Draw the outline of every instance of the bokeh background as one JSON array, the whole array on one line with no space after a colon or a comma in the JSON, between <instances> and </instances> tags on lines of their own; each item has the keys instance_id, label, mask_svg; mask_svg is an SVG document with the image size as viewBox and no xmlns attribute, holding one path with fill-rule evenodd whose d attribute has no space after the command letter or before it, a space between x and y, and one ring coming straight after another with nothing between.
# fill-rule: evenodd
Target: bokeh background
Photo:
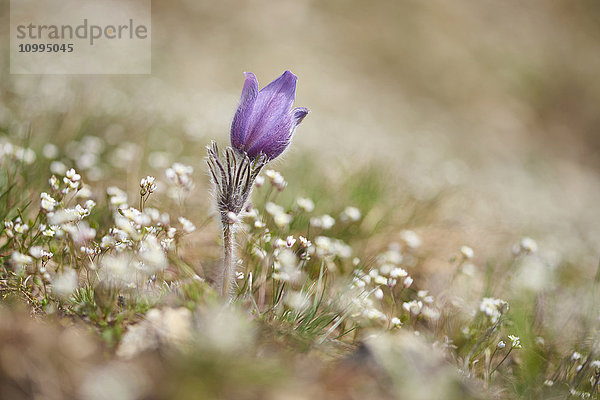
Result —
<instances>
[{"instance_id":1,"label":"bokeh background","mask_svg":"<svg viewBox=\"0 0 600 400\"><path fill-rule=\"evenodd\" d=\"M146 76L9 76L7 57L2 58L3 75L0 120L9 131L31 121L33 142L65 143L85 133L92 123L113 144L133 143L133 147L126 149L137 168L128 168L131 186L136 184L150 153L155 152L154 165L161 168L173 159L183 158L203 171L204 146L210 138L226 144L230 121L235 110L245 70L255 72L263 86L288 68L299 76L297 103L313 111L300 128L286 159L301 158L334 177L350 168L380 168L386 175L386 185L400 193L412 193L417 200L436 199L435 216L422 224L435 242L477 242L478 246L489 244L490 251L508 236L526 234L550 241L556 249L596 258L600 245L600 188L598 177L600 141L600 81L596 78L600 67L600 6L594 1L534 1L530 2L464 1L326 1L178 1L153 1L153 75ZM1 27L6 55L8 24ZM8 2L3 0L3 19L8 21ZM52 117L55 124L43 123ZM91 124L88 116L98 116Z\"/></svg>"}]
</instances>

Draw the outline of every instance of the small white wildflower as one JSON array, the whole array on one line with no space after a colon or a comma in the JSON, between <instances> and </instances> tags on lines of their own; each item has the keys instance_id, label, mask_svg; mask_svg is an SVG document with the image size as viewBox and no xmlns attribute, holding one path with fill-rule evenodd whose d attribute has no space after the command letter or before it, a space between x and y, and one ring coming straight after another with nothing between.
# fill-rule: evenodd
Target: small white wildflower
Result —
<instances>
[{"instance_id":1,"label":"small white wildflower","mask_svg":"<svg viewBox=\"0 0 600 400\"><path fill-rule=\"evenodd\" d=\"M264 177L261 175L259 176L257 176L254 182L254 185L258 188L263 186L265 181Z\"/></svg>"},{"instance_id":2,"label":"small white wildflower","mask_svg":"<svg viewBox=\"0 0 600 400\"><path fill-rule=\"evenodd\" d=\"M186 192L190 192L194 188L193 182L191 176L193 172L193 167L189 166L179 163L174 163L171 168L168 168L165 172L165 174L170 183L185 190Z\"/></svg>"},{"instance_id":3,"label":"small white wildflower","mask_svg":"<svg viewBox=\"0 0 600 400\"><path fill-rule=\"evenodd\" d=\"M590 367L593 368L600 368L600 360L594 360L590 363Z\"/></svg>"},{"instance_id":4,"label":"small white wildflower","mask_svg":"<svg viewBox=\"0 0 600 400\"><path fill-rule=\"evenodd\" d=\"M340 219L345 222L351 221L354 222L358 221L361 217L361 213L359 209L355 207L349 206L344 209L344 210L340 215Z\"/></svg>"},{"instance_id":5,"label":"small white wildflower","mask_svg":"<svg viewBox=\"0 0 600 400\"><path fill-rule=\"evenodd\" d=\"M381 288L377 288L379 289L376 289L374 293L373 292L375 298L379 300L383 299L384 295L383 290Z\"/></svg>"},{"instance_id":6,"label":"small white wildflower","mask_svg":"<svg viewBox=\"0 0 600 400\"><path fill-rule=\"evenodd\" d=\"M335 219L330 216L331 215L326 214L319 217L314 217L310 219L310 222L312 226L326 230L330 229L334 226L335 222Z\"/></svg>"},{"instance_id":7,"label":"small white wildflower","mask_svg":"<svg viewBox=\"0 0 600 400\"><path fill-rule=\"evenodd\" d=\"M414 315L419 315L421 312L423 307L423 303L421 301L413 300L408 302L404 302L402 306L405 311L409 312Z\"/></svg>"},{"instance_id":8,"label":"small white wildflower","mask_svg":"<svg viewBox=\"0 0 600 400\"><path fill-rule=\"evenodd\" d=\"M315 206L314 202L309 198L305 198L299 197L301 198L297 198L296 203L297 207L308 213L312 212L314 210Z\"/></svg>"},{"instance_id":9,"label":"small white wildflower","mask_svg":"<svg viewBox=\"0 0 600 400\"><path fill-rule=\"evenodd\" d=\"M407 276L403 281L403 287L406 288L410 287L411 286L413 282L413 278L409 276Z\"/></svg>"},{"instance_id":10,"label":"small white wildflower","mask_svg":"<svg viewBox=\"0 0 600 400\"><path fill-rule=\"evenodd\" d=\"M273 273L273 279L290 282L296 282L301 278L302 272L297 266L297 260L296 256L292 250L287 249L283 249L278 253L275 261L273 267L277 272Z\"/></svg>"},{"instance_id":11,"label":"small white wildflower","mask_svg":"<svg viewBox=\"0 0 600 400\"><path fill-rule=\"evenodd\" d=\"M274 221L277 226L281 228L285 227L291 222L292 218L289 214L283 213L274 216Z\"/></svg>"},{"instance_id":12,"label":"small white wildflower","mask_svg":"<svg viewBox=\"0 0 600 400\"><path fill-rule=\"evenodd\" d=\"M265 210L266 212L274 217L280 214L281 214L285 213L285 210L280 206L272 202L267 202L265 205Z\"/></svg>"},{"instance_id":13,"label":"small white wildflower","mask_svg":"<svg viewBox=\"0 0 600 400\"><path fill-rule=\"evenodd\" d=\"M47 237L54 237L59 227L55 225L54 225L47 228L42 231L42 234Z\"/></svg>"},{"instance_id":14,"label":"small white wildflower","mask_svg":"<svg viewBox=\"0 0 600 400\"><path fill-rule=\"evenodd\" d=\"M404 230L400 232L400 237L403 242L410 248L414 249L418 248L421 244L422 242L420 238L414 231L410 230Z\"/></svg>"},{"instance_id":15,"label":"small white wildflower","mask_svg":"<svg viewBox=\"0 0 600 400\"><path fill-rule=\"evenodd\" d=\"M386 321L387 318L384 313L379 310L375 308L367 308L364 312L365 317L371 320L375 320Z\"/></svg>"},{"instance_id":16,"label":"small white wildflower","mask_svg":"<svg viewBox=\"0 0 600 400\"><path fill-rule=\"evenodd\" d=\"M29 250L29 254L33 257L37 259L41 259L45 261L53 257L53 253L50 252L45 250L40 246L32 246Z\"/></svg>"},{"instance_id":17,"label":"small white wildflower","mask_svg":"<svg viewBox=\"0 0 600 400\"><path fill-rule=\"evenodd\" d=\"M430 293L426 290L418 290L417 295L418 297L422 299L424 303L430 304L434 302L434 297L428 294Z\"/></svg>"},{"instance_id":18,"label":"small white wildflower","mask_svg":"<svg viewBox=\"0 0 600 400\"><path fill-rule=\"evenodd\" d=\"M392 325L395 325L393 326L398 327L402 325L402 323L400 319L396 317L393 317L391 320Z\"/></svg>"},{"instance_id":19,"label":"small white wildflower","mask_svg":"<svg viewBox=\"0 0 600 400\"><path fill-rule=\"evenodd\" d=\"M299 236L299 240L302 247L307 248L309 248L312 244L308 239L302 236Z\"/></svg>"},{"instance_id":20,"label":"small white wildflower","mask_svg":"<svg viewBox=\"0 0 600 400\"><path fill-rule=\"evenodd\" d=\"M33 258L27 255L23 254L19 252L13 252L11 258L12 263L15 267L20 268L24 267L32 263L33 262Z\"/></svg>"},{"instance_id":21,"label":"small white wildflower","mask_svg":"<svg viewBox=\"0 0 600 400\"><path fill-rule=\"evenodd\" d=\"M263 260L266 258L267 254L266 250L263 249L257 246L254 246L251 251L253 255L254 255L260 259Z\"/></svg>"},{"instance_id":22,"label":"small white wildflower","mask_svg":"<svg viewBox=\"0 0 600 400\"><path fill-rule=\"evenodd\" d=\"M511 347L514 348L518 349L522 348L521 344L520 343L520 338L517 336L512 335L508 335L508 337L511 341Z\"/></svg>"},{"instance_id":23,"label":"small white wildflower","mask_svg":"<svg viewBox=\"0 0 600 400\"><path fill-rule=\"evenodd\" d=\"M403 278L408 276L408 275L407 271L402 268L398 267L393 269L392 269L389 274L390 277L393 278Z\"/></svg>"},{"instance_id":24,"label":"small white wildflower","mask_svg":"<svg viewBox=\"0 0 600 400\"><path fill-rule=\"evenodd\" d=\"M371 276L367 274L364 274L360 276L360 279L366 283L366 284L370 284L372 280L372 278Z\"/></svg>"},{"instance_id":25,"label":"small white wildflower","mask_svg":"<svg viewBox=\"0 0 600 400\"><path fill-rule=\"evenodd\" d=\"M526 237L521 240L520 245L520 247L524 253L533 253L537 252L538 246L536 242L531 238L530 237Z\"/></svg>"},{"instance_id":26,"label":"small white wildflower","mask_svg":"<svg viewBox=\"0 0 600 400\"><path fill-rule=\"evenodd\" d=\"M48 144L45 144L42 150L42 153L46 159L53 159L57 157L58 155L58 147L55 145L50 143L46 143Z\"/></svg>"},{"instance_id":27,"label":"small white wildflower","mask_svg":"<svg viewBox=\"0 0 600 400\"><path fill-rule=\"evenodd\" d=\"M287 248L288 247L293 247L296 242L296 238L295 240L294 236L290 235L291 236L287 236L286 241Z\"/></svg>"},{"instance_id":28,"label":"small white wildflower","mask_svg":"<svg viewBox=\"0 0 600 400\"><path fill-rule=\"evenodd\" d=\"M56 191L59 189L60 183L58 179L55 175L52 175L50 179L49 178L49 183L52 189L52 190Z\"/></svg>"},{"instance_id":29,"label":"small white wildflower","mask_svg":"<svg viewBox=\"0 0 600 400\"><path fill-rule=\"evenodd\" d=\"M52 291L57 295L63 298L68 298L73 292L77 287L78 282L77 275L75 271L71 269L57 275L54 280L52 284Z\"/></svg>"},{"instance_id":30,"label":"small white wildflower","mask_svg":"<svg viewBox=\"0 0 600 400\"><path fill-rule=\"evenodd\" d=\"M99 250L94 248L85 246L81 246L80 249L81 252L84 253L89 256L94 256L92 255L98 254Z\"/></svg>"},{"instance_id":31,"label":"small white wildflower","mask_svg":"<svg viewBox=\"0 0 600 400\"><path fill-rule=\"evenodd\" d=\"M505 342L501 340L501 341L498 342L497 346L500 350L501 349L505 348L506 344Z\"/></svg>"},{"instance_id":32,"label":"small white wildflower","mask_svg":"<svg viewBox=\"0 0 600 400\"><path fill-rule=\"evenodd\" d=\"M174 248L174 239L172 238L166 238L161 240L161 247L166 251L173 250Z\"/></svg>"},{"instance_id":33,"label":"small white wildflower","mask_svg":"<svg viewBox=\"0 0 600 400\"><path fill-rule=\"evenodd\" d=\"M353 280L352 286L354 287L363 288L366 286L365 282L358 278L359 277L354 277Z\"/></svg>"},{"instance_id":34,"label":"small white wildflower","mask_svg":"<svg viewBox=\"0 0 600 400\"><path fill-rule=\"evenodd\" d=\"M112 186L107 188L107 193L109 197L109 201L111 205L120 208L124 207L128 204L127 194L123 191L117 187Z\"/></svg>"},{"instance_id":35,"label":"small white wildflower","mask_svg":"<svg viewBox=\"0 0 600 400\"><path fill-rule=\"evenodd\" d=\"M380 275L374 278L374 283L380 285L387 285L388 281L386 277Z\"/></svg>"},{"instance_id":36,"label":"small white wildflower","mask_svg":"<svg viewBox=\"0 0 600 400\"><path fill-rule=\"evenodd\" d=\"M489 318L492 323L496 323L503 313L505 313L508 309L508 303L504 300L492 298L483 298L480 304L480 311L484 313Z\"/></svg>"},{"instance_id":37,"label":"small white wildflower","mask_svg":"<svg viewBox=\"0 0 600 400\"><path fill-rule=\"evenodd\" d=\"M14 237L14 233L13 231L14 227L14 223L12 221L6 220L4 222L5 230L6 235L11 238Z\"/></svg>"},{"instance_id":38,"label":"small white wildflower","mask_svg":"<svg viewBox=\"0 0 600 400\"><path fill-rule=\"evenodd\" d=\"M139 250L139 255L145 266L149 268L148 272L153 272L164 269L167 265L167 258L162 247L160 245L156 237L151 235L147 235L145 239L141 242Z\"/></svg>"},{"instance_id":39,"label":"small white wildflower","mask_svg":"<svg viewBox=\"0 0 600 400\"><path fill-rule=\"evenodd\" d=\"M307 293L295 291L289 291L285 298L285 303L291 308L299 312L306 310L310 306L311 302L311 298Z\"/></svg>"},{"instance_id":40,"label":"small white wildflower","mask_svg":"<svg viewBox=\"0 0 600 400\"><path fill-rule=\"evenodd\" d=\"M75 207L75 211L77 215L80 220L90 215L91 209L89 209L85 208L78 204Z\"/></svg>"},{"instance_id":41,"label":"small white wildflower","mask_svg":"<svg viewBox=\"0 0 600 400\"><path fill-rule=\"evenodd\" d=\"M68 184L71 189L76 189L80 186L81 176L74 170L76 169L71 168L65 172L65 177L63 178L63 182L67 184Z\"/></svg>"},{"instance_id":42,"label":"small white wildflower","mask_svg":"<svg viewBox=\"0 0 600 400\"><path fill-rule=\"evenodd\" d=\"M472 248L468 246L465 245L460 248L460 252L462 256L466 259L472 259L474 255L474 252Z\"/></svg>"},{"instance_id":43,"label":"small white wildflower","mask_svg":"<svg viewBox=\"0 0 600 400\"><path fill-rule=\"evenodd\" d=\"M577 361L581 359L582 357L582 356L579 352L575 352L573 353L572 353L571 357L571 361Z\"/></svg>"},{"instance_id":44,"label":"small white wildflower","mask_svg":"<svg viewBox=\"0 0 600 400\"><path fill-rule=\"evenodd\" d=\"M196 229L195 225L190 221L187 219L183 217L179 217L178 220L182 226L182 230L186 233L191 233L195 231Z\"/></svg>"},{"instance_id":45,"label":"small white wildflower","mask_svg":"<svg viewBox=\"0 0 600 400\"><path fill-rule=\"evenodd\" d=\"M551 387L554 385L554 381L548 379L544 381L544 386Z\"/></svg>"},{"instance_id":46,"label":"small white wildflower","mask_svg":"<svg viewBox=\"0 0 600 400\"><path fill-rule=\"evenodd\" d=\"M141 196L145 196L146 194L150 194L155 192L157 189L157 185L155 181L155 177L151 176L146 176L145 178L141 179L140 184L140 192Z\"/></svg>"},{"instance_id":47,"label":"small white wildflower","mask_svg":"<svg viewBox=\"0 0 600 400\"><path fill-rule=\"evenodd\" d=\"M33 163L34 162L36 158L36 154L35 153L32 149L28 148L16 148L15 151L15 156L17 160L22 161L29 165Z\"/></svg>"},{"instance_id":48,"label":"small white wildflower","mask_svg":"<svg viewBox=\"0 0 600 400\"><path fill-rule=\"evenodd\" d=\"M265 175L269 180L272 186L273 185L277 190L282 191L287 185L287 183L283 177L279 172L270 169L265 171Z\"/></svg>"},{"instance_id":49,"label":"small white wildflower","mask_svg":"<svg viewBox=\"0 0 600 400\"><path fill-rule=\"evenodd\" d=\"M48 194L49 193L42 192L40 196L41 202L41 207L44 211L48 211L49 212L53 211L57 203L55 199Z\"/></svg>"},{"instance_id":50,"label":"small white wildflower","mask_svg":"<svg viewBox=\"0 0 600 400\"><path fill-rule=\"evenodd\" d=\"M244 278L244 273L239 271L236 271L235 274L236 279L239 280L243 280Z\"/></svg>"},{"instance_id":51,"label":"small white wildflower","mask_svg":"<svg viewBox=\"0 0 600 400\"><path fill-rule=\"evenodd\" d=\"M87 222L83 221L76 224L77 225L69 224L64 226L63 228L71 237L73 241L77 244L82 244L90 241L94 239L96 235L96 230L90 227Z\"/></svg>"},{"instance_id":52,"label":"small white wildflower","mask_svg":"<svg viewBox=\"0 0 600 400\"><path fill-rule=\"evenodd\" d=\"M63 163L59 161L52 161L50 164L50 170L53 174L60 175L64 175L67 170L67 166Z\"/></svg>"},{"instance_id":53,"label":"small white wildflower","mask_svg":"<svg viewBox=\"0 0 600 400\"><path fill-rule=\"evenodd\" d=\"M14 227L14 231L17 233L22 234L26 233L29 229L29 225L27 224L22 223L21 224L20 219L18 219L19 222L15 223Z\"/></svg>"},{"instance_id":54,"label":"small white wildflower","mask_svg":"<svg viewBox=\"0 0 600 400\"><path fill-rule=\"evenodd\" d=\"M401 253L397 249L392 247L390 249L379 255L378 255L377 259L380 264L386 264L397 265L401 263L403 258Z\"/></svg>"},{"instance_id":55,"label":"small white wildflower","mask_svg":"<svg viewBox=\"0 0 600 400\"><path fill-rule=\"evenodd\" d=\"M433 321L437 321L441 316L441 312L437 309L432 307L426 306L424 306L422 310L422 315L427 319Z\"/></svg>"}]
</instances>

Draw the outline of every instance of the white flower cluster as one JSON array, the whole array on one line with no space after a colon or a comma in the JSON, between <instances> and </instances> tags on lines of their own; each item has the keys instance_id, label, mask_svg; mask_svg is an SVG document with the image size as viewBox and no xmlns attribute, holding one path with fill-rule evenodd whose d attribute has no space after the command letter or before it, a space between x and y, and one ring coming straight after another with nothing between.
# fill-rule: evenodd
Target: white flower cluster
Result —
<instances>
[{"instance_id":1,"label":"white flower cluster","mask_svg":"<svg viewBox=\"0 0 600 400\"><path fill-rule=\"evenodd\" d=\"M330 229L334 226L336 222L334 218L327 214L317 217L311 217L310 222L311 226L325 230L329 230Z\"/></svg>"},{"instance_id":2,"label":"white flower cluster","mask_svg":"<svg viewBox=\"0 0 600 400\"><path fill-rule=\"evenodd\" d=\"M26 233L29 229L29 225L23 222L19 216L14 221L8 220L4 221L5 233L9 238L13 238L17 235L22 235Z\"/></svg>"},{"instance_id":3,"label":"white flower cluster","mask_svg":"<svg viewBox=\"0 0 600 400\"><path fill-rule=\"evenodd\" d=\"M193 172L193 167L179 163L175 163L170 167L165 172L166 177L171 184L187 193L191 192L193 190L194 186L191 176Z\"/></svg>"},{"instance_id":4,"label":"white flower cluster","mask_svg":"<svg viewBox=\"0 0 600 400\"><path fill-rule=\"evenodd\" d=\"M81 175L76 172L75 169L71 168L65 172L65 176L63 178L63 182L67 185L67 189L76 190L80 187L81 181Z\"/></svg>"},{"instance_id":5,"label":"white flower cluster","mask_svg":"<svg viewBox=\"0 0 600 400\"><path fill-rule=\"evenodd\" d=\"M508 335L508 337L511 341L511 348L519 349L522 348L520 341L520 338L517 336L512 335Z\"/></svg>"},{"instance_id":6,"label":"white flower cluster","mask_svg":"<svg viewBox=\"0 0 600 400\"><path fill-rule=\"evenodd\" d=\"M400 233L400 238L406 245L409 249L416 249L421 246L422 242L422 241L418 234L411 230L402 230Z\"/></svg>"},{"instance_id":7,"label":"white flower cluster","mask_svg":"<svg viewBox=\"0 0 600 400\"><path fill-rule=\"evenodd\" d=\"M355 207L349 206L344 209L340 215L340 218L342 222L355 222L359 220L360 220L361 216L362 216L360 210Z\"/></svg>"},{"instance_id":8,"label":"white flower cluster","mask_svg":"<svg viewBox=\"0 0 600 400\"><path fill-rule=\"evenodd\" d=\"M28 148L23 148L19 146L13 144L7 141L2 141L0 144L0 160L10 159L30 165L36 160L36 154L32 149Z\"/></svg>"},{"instance_id":9,"label":"white flower cluster","mask_svg":"<svg viewBox=\"0 0 600 400\"><path fill-rule=\"evenodd\" d=\"M279 191L280 191L284 190L287 185L287 183L283 177L280 173L271 169L269 169L264 172L264 174L269 180L270 184L274 187Z\"/></svg>"},{"instance_id":10,"label":"white flower cluster","mask_svg":"<svg viewBox=\"0 0 600 400\"><path fill-rule=\"evenodd\" d=\"M311 251L312 253L321 258L328 259L338 257L343 259L350 258L352 254L352 248L341 240L328 237L324 236L317 236L314 240L314 247Z\"/></svg>"},{"instance_id":11,"label":"white flower cluster","mask_svg":"<svg viewBox=\"0 0 600 400\"><path fill-rule=\"evenodd\" d=\"M359 308L359 312L355 314L373 320L380 320L386 323L389 328L401 325L400 318L394 315L389 316L377 307L371 297L380 302L378 306L383 306L387 303L396 301L397 295L393 295L411 287L413 279L401 265L403 258L396 245L391 245L389 249L380 254L376 257L377 267L365 272L359 269L355 270L351 288L367 296L358 296L357 300L366 297L361 301L352 302ZM427 290L418 290L415 297L401 303L401 310L414 317L421 316L427 319L434 321L440 318L441 312L433 305L434 299ZM352 263L356 266L360 265L360 259L355 259ZM388 300L384 301L388 292Z\"/></svg>"},{"instance_id":12,"label":"white flower cluster","mask_svg":"<svg viewBox=\"0 0 600 400\"><path fill-rule=\"evenodd\" d=\"M501 316L507 312L509 308L509 304L505 301L500 299L486 297L481 300L479 308L481 312L482 312L489 318L490 322L495 323L498 321Z\"/></svg>"},{"instance_id":13,"label":"white flower cluster","mask_svg":"<svg viewBox=\"0 0 600 400\"><path fill-rule=\"evenodd\" d=\"M293 283L300 281L302 276L302 272L298 265L298 261L294 251L288 248L278 249L274 252L275 260L273 264L273 269L274 271L272 275L273 279Z\"/></svg>"},{"instance_id":14,"label":"white flower cluster","mask_svg":"<svg viewBox=\"0 0 600 400\"><path fill-rule=\"evenodd\" d=\"M157 186L155 177L151 176L146 176L145 178L141 179L140 184L140 194L141 196L145 196L155 192L156 191L158 187Z\"/></svg>"},{"instance_id":15,"label":"white flower cluster","mask_svg":"<svg viewBox=\"0 0 600 400\"><path fill-rule=\"evenodd\" d=\"M285 212L285 210L280 206L272 202L267 202L265 206L265 211L272 216L274 222L278 227L283 228L289 225L292 219L291 215Z\"/></svg>"},{"instance_id":16,"label":"white flower cluster","mask_svg":"<svg viewBox=\"0 0 600 400\"><path fill-rule=\"evenodd\" d=\"M305 212L309 213L313 211L315 207L315 205L312 199L300 197L296 199L296 206L301 210Z\"/></svg>"}]
</instances>

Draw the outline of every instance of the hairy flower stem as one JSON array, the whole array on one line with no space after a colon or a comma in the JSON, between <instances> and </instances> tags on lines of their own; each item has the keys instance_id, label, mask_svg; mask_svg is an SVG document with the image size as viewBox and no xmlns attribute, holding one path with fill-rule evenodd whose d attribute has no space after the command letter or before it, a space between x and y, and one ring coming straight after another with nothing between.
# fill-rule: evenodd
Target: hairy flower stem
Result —
<instances>
[{"instance_id":1,"label":"hairy flower stem","mask_svg":"<svg viewBox=\"0 0 600 400\"><path fill-rule=\"evenodd\" d=\"M235 262L234 255L234 228L233 224L225 223L223 226L223 267L220 285L222 297L228 301L231 299L232 291L232 285L234 277Z\"/></svg>"},{"instance_id":2,"label":"hairy flower stem","mask_svg":"<svg viewBox=\"0 0 600 400\"><path fill-rule=\"evenodd\" d=\"M216 203L223 230L223 266L216 283L218 290L224 299L230 300L235 269L234 244L235 246L234 235L237 221L240 214L245 208L253 187L254 181L268 160L262 155L251 160L247 154L237 152L228 147L224 152L220 153L216 143L212 142L207 148L208 154L207 162L215 190Z\"/></svg>"}]
</instances>

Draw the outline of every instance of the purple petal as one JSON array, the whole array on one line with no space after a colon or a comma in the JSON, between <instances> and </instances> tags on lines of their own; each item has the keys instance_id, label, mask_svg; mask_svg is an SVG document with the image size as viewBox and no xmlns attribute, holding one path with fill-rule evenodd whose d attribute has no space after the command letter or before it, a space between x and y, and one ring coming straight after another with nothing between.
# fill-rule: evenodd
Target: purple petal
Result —
<instances>
[{"instance_id":1,"label":"purple petal","mask_svg":"<svg viewBox=\"0 0 600 400\"><path fill-rule=\"evenodd\" d=\"M262 153L266 155L268 159L272 160L280 155L288 146L291 141L297 125L302 121L309 112L308 108L299 107L292 110L286 117L281 119L276 126L274 126L272 131L267 134L262 136L248 149L248 153L251 157L255 157Z\"/></svg>"},{"instance_id":2,"label":"purple petal","mask_svg":"<svg viewBox=\"0 0 600 400\"><path fill-rule=\"evenodd\" d=\"M297 77L288 70L279 77L261 90L255 100L245 139L245 144L247 149L252 148L257 141L261 141L267 135L271 137L274 131L281 131L282 125L286 125L286 120L289 119L289 112L294 102Z\"/></svg>"},{"instance_id":3,"label":"purple petal","mask_svg":"<svg viewBox=\"0 0 600 400\"><path fill-rule=\"evenodd\" d=\"M296 126L301 123L304 118L308 115L309 111L307 108L303 107L298 107L292 110L292 118Z\"/></svg>"},{"instance_id":4,"label":"purple petal","mask_svg":"<svg viewBox=\"0 0 600 400\"><path fill-rule=\"evenodd\" d=\"M254 74L250 72L245 73L246 78L243 87L239 105L232 122L230 139L233 147L238 149L242 149L245 143L248 126L252 116L252 112L259 92L258 88L259 88L257 79Z\"/></svg>"}]
</instances>

